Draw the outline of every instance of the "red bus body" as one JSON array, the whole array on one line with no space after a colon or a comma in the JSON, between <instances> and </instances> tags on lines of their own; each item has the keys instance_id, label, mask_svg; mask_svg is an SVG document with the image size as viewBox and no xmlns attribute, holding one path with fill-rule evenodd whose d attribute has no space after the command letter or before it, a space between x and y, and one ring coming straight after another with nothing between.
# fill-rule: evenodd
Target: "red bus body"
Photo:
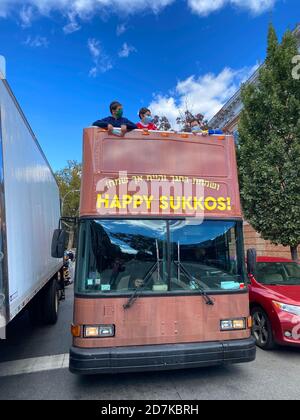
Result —
<instances>
[{"instance_id":1,"label":"red bus body","mask_svg":"<svg viewBox=\"0 0 300 420\"><path fill-rule=\"evenodd\" d=\"M96 128L84 130L84 153L80 216L81 232L79 240L74 312L73 343L70 354L70 370L75 373L93 374L186 368L253 361L255 357L255 346L249 321L249 291L243 284L246 277L244 268L241 207L240 203L234 141L231 136L201 137L185 134L134 131L120 139ZM139 266L155 264L157 257L157 268L153 275L142 274L145 287L150 277L153 283L149 290L129 287L135 264ZM207 288L207 295L214 301L212 306L198 288L190 289L192 276L180 270L187 267L207 273L203 283L216 284L215 289ZM192 246L202 248L200 255L202 262L191 260L197 253ZM96 336L100 325L104 334L113 331L113 336ZM236 329L222 329L228 319ZM240 281L229 280L232 272L239 275ZM107 249L119 253L111 261ZM105 278L121 279L113 291L112 280ZM245 320L244 328L236 328L238 320ZM152 237L159 229L164 232L158 239ZM130 305L126 307L133 293L137 293ZM130 226L136 226L140 234L130 230ZM234 250L237 242L240 251ZM199 241L195 236L199 231ZM212 228L216 233L210 234ZM140 246L141 239L145 245ZM140 247L138 253L134 248Z\"/></svg>"}]
</instances>

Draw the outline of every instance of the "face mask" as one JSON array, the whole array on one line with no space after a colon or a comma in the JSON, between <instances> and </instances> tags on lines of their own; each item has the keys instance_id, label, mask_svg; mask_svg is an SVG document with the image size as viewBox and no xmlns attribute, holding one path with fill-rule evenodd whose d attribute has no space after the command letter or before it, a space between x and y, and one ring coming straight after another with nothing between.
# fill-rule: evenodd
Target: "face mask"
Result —
<instances>
[{"instance_id":1,"label":"face mask","mask_svg":"<svg viewBox=\"0 0 300 420\"><path fill-rule=\"evenodd\" d=\"M149 115L145 116L144 120L145 124L149 124L153 122L153 120L152 116L147 116Z\"/></svg>"},{"instance_id":2,"label":"face mask","mask_svg":"<svg viewBox=\"0 0 300 420\"><path fill-rule=\"evenodd\" d=\"M120 137L122 136L122 134L120 130L114 129L112 132L113 135Z\"/></svg>"},{"instance_id":3,"label":"face mask","mask_svg":"<svg viewBox=\"0 0 300 420\"><path fill-rule=\"evenodd\" d=\"M200 126L198 125L193 127L192 128L192 132L197 133L197 132L201 132L202 131Z\"/></svg>"},{"instance_id":4,"label":"face mask","mask_svg":"<svg viewBox=\"0 0 300 420\"><path fill-rule=\"evenodd\" d=\"M118 119L122 118L123 114L123 109L119 109L116 113L117 114L115 114L117 119Z\"/></svg>"}]
</instances>

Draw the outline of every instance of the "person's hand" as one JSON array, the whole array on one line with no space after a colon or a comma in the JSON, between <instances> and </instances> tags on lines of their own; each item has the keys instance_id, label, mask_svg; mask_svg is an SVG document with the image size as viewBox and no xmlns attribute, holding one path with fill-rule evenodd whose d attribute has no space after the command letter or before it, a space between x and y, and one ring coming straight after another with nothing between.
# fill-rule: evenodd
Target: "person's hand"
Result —
<instances>
[{"instance_id":1,"label":"person's hand","mask_svg":"<svg viewBox=\"0 0 300 420\"><path fill-rule=\"evenodd\" d=\"M126 136L125 135L127 132L127 126L126 125L122 125L121 128L121 132L122 136Z\"/></svg>"},{"instance_id":2,"label":"person's hand","mask_svg":"<svg viewBox=\"0 0 300 420\"><path fill-rule=\"evenodd\" d=\"M136 279L135 282L135 286L136 288L140 288L144 285L144 281L141 279Z\"/></svg>"},{"instance_id":3,"label":"person's hand","mask_svg":"<svg viewBox=\"0 0 300 420\"><path fill-rule=\"evenodd\" d=\"M114 128L110 123L107 128L108 129L108 133L111 134L113 132Z\"/></svg>"}]
</instances>

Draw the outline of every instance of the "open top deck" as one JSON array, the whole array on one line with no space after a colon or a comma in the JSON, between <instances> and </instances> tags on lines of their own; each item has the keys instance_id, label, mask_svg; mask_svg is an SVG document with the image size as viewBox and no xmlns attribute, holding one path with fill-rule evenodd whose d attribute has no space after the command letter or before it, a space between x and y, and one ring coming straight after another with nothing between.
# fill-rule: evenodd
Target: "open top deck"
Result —
<instances>
[{"instance_id":1,"label":"open top deck","mask_svg":"<svg viewBox=\"0 0 300 420\"><path fill-rule=\"evenodd\" d=\"M130 132L123 138L113 136L98 128L86 128L84 132L84 155L80 213L81 217L137 217L197 217L231 219L241 217L241 210L234 140L232 136L195 136L191 134L179 134L168 132L145 132L138 130Z\"/></svg>"}]
</instances>

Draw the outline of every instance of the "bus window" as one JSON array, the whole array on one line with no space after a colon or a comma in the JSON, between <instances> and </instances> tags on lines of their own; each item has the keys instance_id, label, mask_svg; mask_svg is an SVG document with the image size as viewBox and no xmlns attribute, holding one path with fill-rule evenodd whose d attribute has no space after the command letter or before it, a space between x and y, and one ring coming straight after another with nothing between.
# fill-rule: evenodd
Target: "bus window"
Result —
<instances>
[{"instance_id":1,"label":"bus window","mask_svg":"<svg viewBox=\"0 0 300 420\"><path fill-rule=\"evenodd\" d=\"M193 278L205 289L209 291L227 289L239 289L240 283L244 282L242 273L238 272L238 259L242 258L237 245L236 234L236 222L210 221L198 222L192 221L179 221L170 223L172 256L171 287L172 290L180 290L184 289L197 291L197 286Z\"/></svg>"},{"instance_id":2,"label":"bus window","mask_svg":"<svg viewBox=\"0 0 300 420\"><path fill-rule=\"evenodd\" d=\"M142 288L146 291L155 291L160 292L168 290L167 277L167 270L166 221L120 220L93 220L82 223L80 237L87 229L87 239L85 243L86 249L85 253L87 262L85 266L79 262L78 291L86 293L122 293L131 291L137 288Z\"/></svg>"}]
</instances>

